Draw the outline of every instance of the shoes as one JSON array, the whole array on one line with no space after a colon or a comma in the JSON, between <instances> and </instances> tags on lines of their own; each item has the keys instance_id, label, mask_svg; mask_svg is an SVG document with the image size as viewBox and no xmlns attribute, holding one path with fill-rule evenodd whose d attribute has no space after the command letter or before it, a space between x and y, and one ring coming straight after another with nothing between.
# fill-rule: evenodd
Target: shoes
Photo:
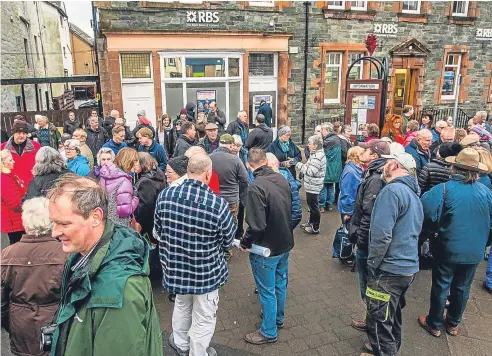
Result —
<instances>
[{"instance_id":1,"label":"shoes","mask_svg":"<svg viewBox=\"0 0 492 356\"><path fill-rule=\"evenodd\" d=\"M283 322L281 323L276 323L278 329L282 329L284 328L284 324ZM264 315L262 311L260 314L261 319L263 319Z\"/></svg>"},{"instance_id":2,"label":"shoes","mask_svg":"<svg viewBox=\"0 0 492 356\"><path fill-rule=\"evenodd\" d=\"M171 294L168 295L168 299L169 301L174 303L175 302L176 294L169 293Z\"/></svg>"},{"instance_id":3,"label":"shoes","mask_svg":"<svg viewBox=\"0 0 492 356\"><path fill-rule=\"evenodd\" d=\"M446 330L447 333L452 336L457 336L458 334L459 327L457 326L453 326L445 322L445 326Z\"/></svg>"},{"instance_id":4,"label":"shoes","mask_svg":"<svg viewBox=\"0 0 492 356\"><path fill-rule=\"evenodd\" d=\"M426 316L419 316L418 318L418 322L420 326L430 334L435 337L440 337L441 333L441 331L432 329L427 323L426 320Z\"/></svg>"},{"instance_id":5,"label":"shoes","mask_svg":"<svg viewBox=\"0 0 492 356\"><path fill-rule=\"evenodd\" d=\"M207 356L217 356L217 354L216 350L212 347L208 347L206 350L207 354Z\"/></svg>"},{"instance_id":6,"label":"shoes","mask_svg":"<svg viewBox=\"0 0 492 356\"><path fill-rule=\"evenodd\" d=\"M254 290L254 294L258 294L258 290L256 287Z\"/></svg>"},{"instance_id":7,"label":"shoes","mask_svg":"<svg viewBox=\"0 0 492 356\"><path fill-rule=\"evenodd\" d=\"M328 211L333 211L333 207L331 206L329 206L328 209Z\"/></svg>"},{"instance_id":8,"label":"shoes","mask_svg":"<svg viewBox=\"0 0 492 356\"><path fill-rule=\"evenodd\" d=\"M179 356L188 356L189 354L189 350L182 350L174 343L174 339L172 331L169 337L169 344L176 352ZM216 353L215 354L216 356Z\"/></svg>"},{"instance_id":9,"label":"shoes","mask_svg":"<svg viewBox=\"0 0 492 356\"><path fill-rule=\"evenodd\" d=\"M324 213L325 211L326 210L322 207L319 208L320 213Z\"/></svg>"},{"instance_id":10,"label":"shoes","mask_svg":"<svg viewBox=\"0 0 492 356\"><path fill-rule=\"evenodd\" d=\"M244 340L249 343L256 345L260 345L277 342L277 338L267 338L262 335L259 330L255 331L255 332L248 334L244 337Z\"/></svg>"},{"instance_id":11,"label":"shoes","mask_svg":"<svg viewBox=\"0 0 492 356\"><path fill-rule=\"evenodd\" d=\"M367 331L367 329L366 320L362 320L362 319L360 320L352 320L351 325L354 329L361 331Z\"/></svg>"},{"instance_id":12,"label":"shoes","mask_svg":"<svg viewBox=\"0 0 492 356\"><path fill-rule=\"evenodd\" d=\"M492 294L492 288L490 288L488 287L486 282L484 280L483 287L489 294Z\"/></svg>"},{"instance_id":13,"label":"shoes","mask_svg":"<svg viewBox=\"0 0 492 356\"><path fill-rule=\"evenodd\" d=\"M224 253L226 261L227 261L228 263L231 258L233 254L232 252L232 248L228 248L224 250Z\"/></svg>"},{"instance_id":14,"label":"shoes","mask_svg":"<svg viewBox=\"0 0 492 356\"><path fill-rule=\"evenodd\" d=\"M364 343L363 348L363 350L371 355L373 355L373 349L371 344L369 343Z\"/></svg>"},{"instance_id":15,"label":"shoes","mask_svg":"<svg viewBox=\"0 0 492 356\"><path fill-rule=\"evenodd\" d=\"M309 234L319 234L320 230L319 231L319 227L316 231L310 223L309 225L304 228L304 231Z\"/></svg>"},{"instance_id":16,"label":"shoes","mask_svg":"<svg viewBox=\"0 0 492 356\"><path fill-rule=\"evenodd\" d=\"M306 222L305 222L300 225L300 228L304 229L305 228L310 225L310 222L308 221Z\"/></svg>"}]
</instances>

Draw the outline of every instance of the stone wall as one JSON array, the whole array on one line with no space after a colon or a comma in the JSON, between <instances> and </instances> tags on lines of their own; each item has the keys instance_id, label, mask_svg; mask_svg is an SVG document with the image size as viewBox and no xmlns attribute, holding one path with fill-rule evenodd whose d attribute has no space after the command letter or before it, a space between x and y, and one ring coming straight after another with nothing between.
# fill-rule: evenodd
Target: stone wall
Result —
<instances>
[{"instance_id":1,"label":"stone wall","mask_svg":"<svg viewBox=\"0 0 492 356\"><path fill-rule=\"evenodd\" d=\"M323 105L319 103L322 67L320 43L346 43L361 44L367 35L374 32L374 24L398 24L398 34L394 37L379 37L377 49L373 55L377 57L389 56L389 50L413 36L430 50L424 62L420 103L422 107L452 106L452 103L438 103L435 98L440 86L442 64L445 45L467 46L469 51L466 72L468 79L464 82L460 107L469 112L486 108L485 95L491 72L487 65L490 60L492 49L492 41L478 41L475 37L476 28L492 28L492 2L478 2L472 24L457 24L448 17L450 2L422 2L424 17L406 20L402 17L397 2L370 2L370 10L366 14L344 11L324 14L322 3L311 2L309 8L308 63L306 125L306 138L311 131L313 121L343 114L344 104ZM205 2L201 5L185 5L145 2L99 2L100 31L129 31L206 32L212 42L214 31L277 33L290 34L289 47L297 47L298 53L290 53L281 59L288 61L289 73L287 94L288 114L293 130L293 139L300 141L302 126L302 112L304 73L305 2L277 2L275 8L252 7L245 2ZM186 11L204 8L219 12L220 20L218 24L207 28L193 27L186 23ZM270 26L271 20L276 25Z\"/></svg>"}]
</instances>

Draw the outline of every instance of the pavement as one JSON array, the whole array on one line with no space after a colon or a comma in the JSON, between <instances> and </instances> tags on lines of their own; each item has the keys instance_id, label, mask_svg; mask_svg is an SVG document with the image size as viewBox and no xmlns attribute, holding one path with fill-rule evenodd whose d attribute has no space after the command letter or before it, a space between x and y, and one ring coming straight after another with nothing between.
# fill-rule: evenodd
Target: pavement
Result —
<instances>
[{"instance_id":1,"label":"pavement","mask_svg":"<svg viewBox=\"0 0 492 356\"><path fill-rule=\"evenodd\" d=\"M261 346L248 345L243 339L245 334L254 331L260 321L260 303L253 291L255 287L247 254L236 249L230 263L230 281L221 289L217 324L212 344L217 350L219 356L273 356L277 355L328 356L360 355L365 335L349 326L352 319L364 316L365 305L361 302L356 274L331 257L331 248L334 234L340 223L340 216L336 210L322 214L321 235L307 235L297 228L295 232L295 246L291 254L289 269L289 282L285 316L285 329L279 330L278 343ZM430 271L419 272L407 295L407 305L403 312L403 338L401 356L469 356L490 356L492 351L492 296L480 288L485 278L485 261L478 267L459 336L451 337L444 332L440 338L433 338L417 325L417 317L428 313L431 282ZM154 287L155 301L163 332L165 356L176 355L167 342L167 337L171 331L172 303L168 301L167 295L157 282ZM8 336L2 331L2 356L11 355L8 351ZM304 217L308 215L304 201ZM6 237L2 237L2 247Z\"/></svg>"}]
</instances>

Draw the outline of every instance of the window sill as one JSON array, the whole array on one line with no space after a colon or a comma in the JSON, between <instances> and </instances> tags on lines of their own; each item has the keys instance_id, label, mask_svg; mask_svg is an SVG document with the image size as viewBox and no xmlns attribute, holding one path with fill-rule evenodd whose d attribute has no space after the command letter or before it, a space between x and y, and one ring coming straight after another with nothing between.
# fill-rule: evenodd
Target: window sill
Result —
<instances>
[{"instance_id":1,"label":"window sill","mask_svg":"<svg viewBox=\"0 0 492 356\"><path fill-rule=\"evenodd\" d=\"M421 14L403 13L397 13L398 19L399 22L420 23L427 23L429 15L425 14Z\"/></svg>"},{"instance_id":2,"label":"window sill","mask_svg":"<svg viewBox=\"0 0 492 356\"><path fill-rule=\"evenodd\" d=\"M324 103L322 106L323 109L340 109L345 108L345 104L343 103Z\"/></svg>"},{"instance_id":3,"label":"window sill","mask_svg":"<svg viewBox=\"0 0 492 356\"><path fill-rule=\"evenodd\" d=\"M474 25L477 18L478 17L466 16L454 16L450 15L452 16L448 16L449 22L453 24L460 25Z\"/></svg>"},{"instance_id":4,"label":"window sill","mask_svg":"<svg viewBox=\"0 0 492 356\"><path fill-rule=\"evenodd\" d=\"M323 11L323 15L325 19L336 19L359 20L366 20L373 21L376 15L376 11L372 10L363 11L355 10L329 9L325 8Z\"/></svg>"}]
</instances>

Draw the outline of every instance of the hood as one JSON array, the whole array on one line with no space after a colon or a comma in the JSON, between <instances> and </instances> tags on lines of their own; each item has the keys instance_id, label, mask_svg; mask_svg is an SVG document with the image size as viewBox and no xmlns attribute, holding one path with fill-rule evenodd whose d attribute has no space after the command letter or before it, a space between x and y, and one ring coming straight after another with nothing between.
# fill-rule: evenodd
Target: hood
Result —
<instances>
[{"instance_id":1,"label":"hood","mask_svg":"<svg viewBox=\"0 0 492 356\"><path fill-rule=\"evenodd\" d=\"M225 147L219 147L214 151L217 152L223 152L227 153L232 154L231 150L229 148Z\"/></svg>"},{"instance_id":2,"label":"hood","mask_svg":"<svg viewBox=\"0 0 492 356\"><path fill-rule=\"evenodd\" d=\"M264 123L260 124L256 127L258 128L265 132L267 132L271 129Z\"/></svg>"},{"instance_id":3,"label":"hood","mask_svg":"<svg viewBox=\"0 0 492 356\"><path fill-rule=\"evenodd\" d=\"M353 162L350 162L345 165L348 166L353 170L359 173L360 174L362 174L363 170L362 167L359 166Z\"/></svg>"},{"instance_id":4,"label":"hood","mask_svg":"<svg viewBox=\"0 0 492 356\"><path fill-rule=\"evenodd\" d=\"M190 102L186 104L185 108L188 113L193 113L195 109L196 105L195 103L191 102Z\"/></svg>"},{"instance_id":5,"label":"hood","mask_svg":"<svg viewBox=\"0 0 492 356\"><path fill-rule=\"evenodd\" d=\"M410 188L419 196L420 196L420 190L419 186L417 182L417 178L415 176L407 175L409 176L405 176L397 178L396 178L389 183L387 184L400 183L407 185Z\"/></svg>"},{"instance_id":6,"label":"hood","mask_svg":"<svg viewBox=\"0 0 492 356\"><path fill-rule=\"evenodd\" d=\"M99 173L101 178L108 180L111 179L116 179L121 177L125 177L130 180L131 180L131 178L128 174L123 171L113 163L108 163L100 168L100 172Z\"/></svg>"},{"instance_id":7,"label":"hood","mask_svg":"<svg viewBox=\"0 0 492 356\"><path fill-rule=\"evenodd\" d=\"M258 168L253 171L253 176L255 177L259 176L263 176L272 174L276 174L276 172L270 167L266 165L265 165Z\"/></svg>"},{"instance_id":8,"label":"hood","mask_svg":"<svg viewBox=\"0 0 492 356\"><path fill-rule=\"evenodd\" d=\"M143 173L139 176L142 178L144 177L152 180L159 181L165 181L166 179L166 178L163 172L159 168L146 172Z\"/></svg>"},{"instance_id":9,"label":"hood","mask_svg":"<svg viewBox=\"0 0 492 356\"><path fill-rule=\"evenodd\" d=\"M378 173L382 173L382 169L386 161L384 158L379 158L369 163L367 167L364 175L366 176L370 175L375 171L381 171Z\"/></svg>"},{"instance_id":10,"label":"hood","mask_svg":"<svg viewBox=\"0 0 492 356\"><path fill-rule=\"evenodd\" d=\"M151 123L150 122L146 117L140 116L138 121L140 122L138 123L145 125L149 125L149 127Z\"/></svg>"},{"instance_id":11,"label":"hood","mask_svg":"<svg viewBox=\"0 0 492 356\"><path fill-rule=\"evenodd\" d=\"M338 144L340 144L340 140L338 136L333 132L324 137L323 140L323 147L329 149L330 149L337 145Z\"/></svg>"}]
</instances>

